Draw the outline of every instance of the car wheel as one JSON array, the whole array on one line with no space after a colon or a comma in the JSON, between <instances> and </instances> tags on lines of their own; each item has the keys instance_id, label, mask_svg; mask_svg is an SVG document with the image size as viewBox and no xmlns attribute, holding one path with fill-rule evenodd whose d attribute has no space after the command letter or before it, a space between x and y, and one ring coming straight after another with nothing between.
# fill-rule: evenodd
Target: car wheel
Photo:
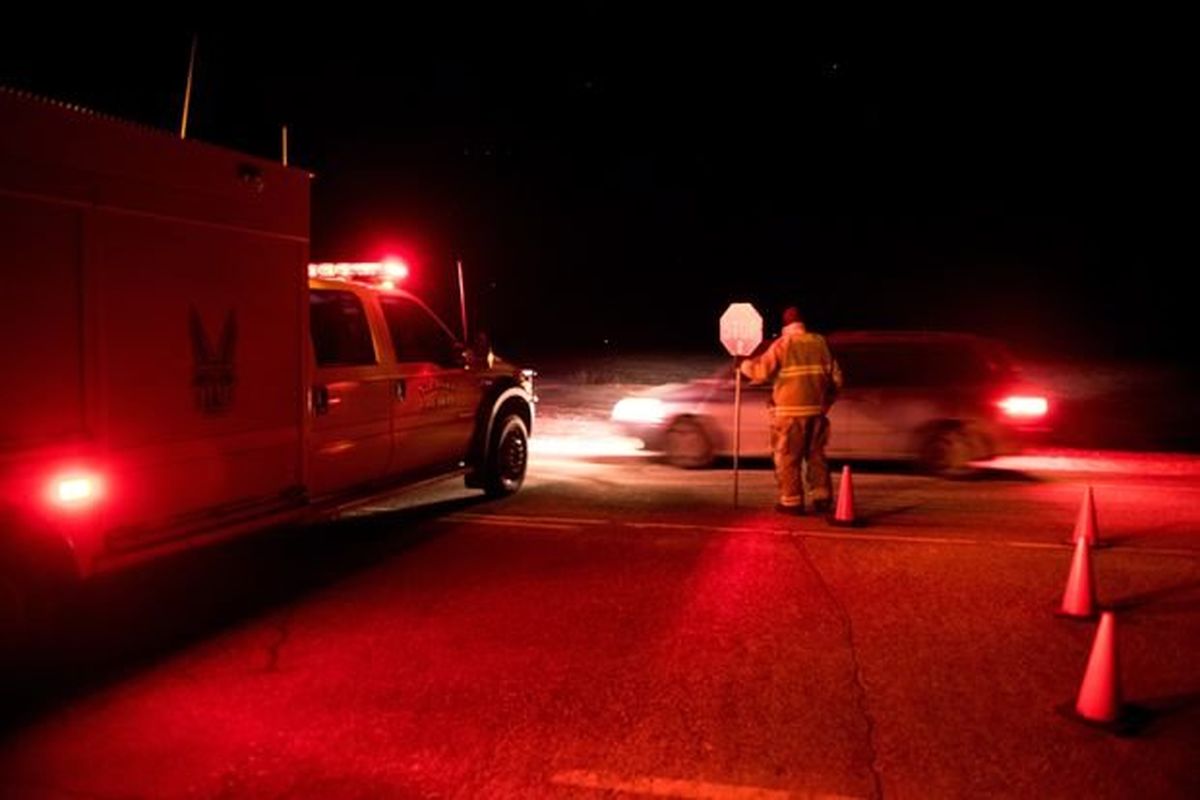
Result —
<instances>
[{"instance_id":1,"label":"car wheel","mask_svg":"<svg viewBox=\"0 0 1200 800\"><path fill-rule=\"evenodd\" d=\"M966 432L958 428L950 428L935 431L926 439L921 452L921 463L929 473L942 477L953 478L967 476L971 471L970 464L974 450L973 444Z\"/></svg>"},{"instance_id":2,"label":"car wheel","mask_svg":"<svg viewBox=\"0 0 1200 800\"><path fill-rule=\"evenodd\" d=\"M528 461L528 430L523 420L517 414L510 414L498 422L492 438L492 445L489 450L483 488L488 496L497 497L514 494L521 486L525 478Z\"/></svg>"},{"instance_id":3,"label":"car wheel","mask_svg":"<svg viewBox=\"0 0 1200 800\"><path fill-rule=\"evenodd\" d=\"M692 469L708 466L713 462L714 456L712 443L705 429L695 418L684 417L675 421L666 432L666 452L668 463L678 467Z\"/></svg>"}]
</instances>

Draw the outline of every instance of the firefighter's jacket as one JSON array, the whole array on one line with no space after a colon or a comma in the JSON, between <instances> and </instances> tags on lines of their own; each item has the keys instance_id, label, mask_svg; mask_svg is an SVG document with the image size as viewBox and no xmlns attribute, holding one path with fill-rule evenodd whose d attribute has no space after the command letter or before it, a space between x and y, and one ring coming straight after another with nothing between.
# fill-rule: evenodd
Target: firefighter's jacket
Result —
<instances>
[{"instance_id":1,"label":"firefighter's jacket","mask_svg":"<svg viewBox=\"0 0 1200 800\"><path fill-rule=\"evenodd\" d=\"M743 375L756 384L773 380L772 409L775 417L806 417L827 413L842 385L842 373L823 336L807 332L802 324L794 323L784 327L780 337L760 356L742 362L740 366Z\"/></svg>"}]
</instances>

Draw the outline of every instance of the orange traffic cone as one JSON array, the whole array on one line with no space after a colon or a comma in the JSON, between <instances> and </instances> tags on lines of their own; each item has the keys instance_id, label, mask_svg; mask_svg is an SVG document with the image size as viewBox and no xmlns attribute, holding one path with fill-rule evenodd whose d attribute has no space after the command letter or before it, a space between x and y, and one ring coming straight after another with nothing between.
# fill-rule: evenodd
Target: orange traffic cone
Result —
<instances>
[{"instance_id":1,"label":"orange traffic cone","mask_svg":"<svg viewBox=\"0 0 1200 800\"><path fill-rule=\"evenodd\" d=\"M1060 608L1056 613L1060 616L1082 619L1093 619L1096 614L1095 582L1089 544L1087 537L1081 537L1077 541L1070 571Z\"/></svg>"},{"instance_id":2,"label":"orange traffic cone","mask_svg":"<svg viewBox=\"0 0 1200 800\"><path fill-rule=\"evenodd\" d=\"M853 488L850 465L844 465L842 473L835 511L828 521L831 525L850 527L862 524L855 516Z\"/></svg>"},{"instance_id":3,"label":"orange traffic cone","mask_svg":"<svg viewBox=\"0 0 1200 800\"><path fill-rule=\"evenodd\" d=\"M1076 542L1081 538L1086 538L1090 547L1104 547L1099 538L1093 490L1090 484L1086 489L1078 514L1072 539L1072 543Z\"/></svg>"},{"instance_id":4,"label":"orange traffic cone","mask_svg":"<svg viewBox=\"0 0 1200 800\"><path fill-rule=\"evenodd\" d=\"M1093 643L1086 670L1075 705L1075 712L1084 720L1092 723L1109 724L1118 722L1123 712L1115 635L1114 613L1106 611L1102 615Z\"/></svg>"}]
</instances>

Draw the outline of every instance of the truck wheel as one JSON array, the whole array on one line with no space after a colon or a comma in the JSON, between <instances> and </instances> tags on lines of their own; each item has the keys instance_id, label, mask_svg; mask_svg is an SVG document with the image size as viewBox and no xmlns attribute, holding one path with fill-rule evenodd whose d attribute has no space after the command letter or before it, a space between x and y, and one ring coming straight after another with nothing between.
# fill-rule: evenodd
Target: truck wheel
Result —
<instances>
[{"instance_id":1,"label":"truck wheel","mask_svg":"<svg viewBox=\"0 0 1200 800\"><path fill-rule=\"evenodd\" d=\"M674 422L666 432L666 453L668 462L675 466L688 469L702 468L711 464L714 459L713 447L708 435L703 426L693 417L682 417Z\"/></svg>"},{"instance_id":2,"label":"truck wheel","mask_svg":"<svg viewBox=\"0 0 1200 800\"><path fill-rule=\"evenodd\" d=\"M501 419L496 426L488 454L484 482L485 493L491 497L499 497L513 494L522 486L525 477L528 460L528 432L524 422L517 414L509 414Z\"/></svg>"}]
</instances>

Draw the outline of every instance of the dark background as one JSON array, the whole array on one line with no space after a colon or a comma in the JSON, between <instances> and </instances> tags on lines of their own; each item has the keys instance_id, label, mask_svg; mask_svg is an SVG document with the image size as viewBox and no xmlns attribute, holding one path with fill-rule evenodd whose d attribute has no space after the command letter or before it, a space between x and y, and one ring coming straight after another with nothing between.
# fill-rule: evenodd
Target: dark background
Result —
<instances>
[{"instance_id":1,"label":"dark background","mask_svg":"<svg viewBox=\"0 0 1200 800\"><path fill-rule=\"evenodd\" d=\"M385 16L303 28L201 28L190 136L274 158L279 156L280 125L289 124L292 163L313 171L313 259L366 259L397 251L413 263L413 285L455 321L453 258L464 259L473 319L491 331L499 349L520 359L548 353L716 348L716 319L730 300L755 301L773 330L785 299L800 303L818 329L900 327L967 329L1006 337L1023 355L1192 362L1190 273L1195 251L1181 236L1191 187L1184 176L1193 90L1169 21L1022 18L873 20L871 33L859 21L639 11L582 5L567 13L479 13L464 7L439 18L396 7ZM0 34L0 82L169 130L177 129L192 31L140 32L12 24Z\"/></svg>"}]
</instances>

